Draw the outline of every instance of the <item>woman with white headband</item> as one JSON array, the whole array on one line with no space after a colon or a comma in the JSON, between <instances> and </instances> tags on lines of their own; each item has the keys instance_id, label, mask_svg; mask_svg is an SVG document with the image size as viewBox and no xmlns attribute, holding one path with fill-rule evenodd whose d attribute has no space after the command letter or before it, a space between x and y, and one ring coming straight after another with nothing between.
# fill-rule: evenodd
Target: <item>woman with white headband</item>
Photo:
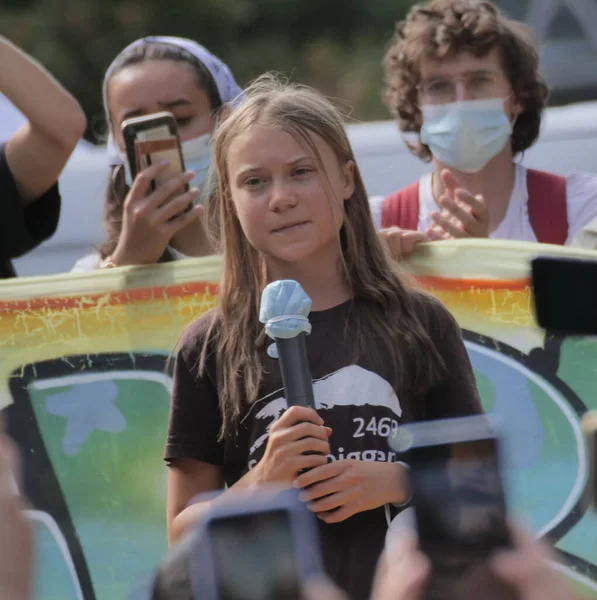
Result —
<instances>
[{"instance_id":1,"label":"woman with white headband","mask_svg":"<svg viewBox=\"0 0 597 600\"><path fill-rule=\"evenodd\" d=\"M201 221L203 207L196 202L206 186L211 154L210 138L221 110L237 101L242 93L228 67L198 43L188 39L159 36L140 39L125 48L112 63L106 73L103 85L104 106L110 133L108 144L111 174L106 194L105 219L107 238L95 254L79 259L72 271L87 271L103 267L148 264L211 254L212 250ZM187 172L174 178L150 194L150 182L163 167L155 165L138 174L131 182L120 124L128 118L161 112L170 111L176 118ZM184 192L185 183L189 183L189 192ZM190 203L196 204L189 210Z\"/></svg>"}]
</instances>

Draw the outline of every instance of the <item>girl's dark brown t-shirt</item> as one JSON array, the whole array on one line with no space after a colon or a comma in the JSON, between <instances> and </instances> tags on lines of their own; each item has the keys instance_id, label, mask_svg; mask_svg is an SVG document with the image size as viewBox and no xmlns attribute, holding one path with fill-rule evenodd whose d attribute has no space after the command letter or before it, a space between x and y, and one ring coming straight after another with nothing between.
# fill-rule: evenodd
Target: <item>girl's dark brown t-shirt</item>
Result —
<instances>
[{"instance_id":1,"label":"girl's dark brown t-shirt","mask_svg":"<svg viewBox=\"0 0 597 600\"><path fill-rule=\"evenodd\" d=\"M415 303L419 318L426 326L432 340L445 362L444 374L439 382L421 395L401 396L392 388L392 365L381 350L381 342L372 337L366 340L354 362L356 311L362 309L361 300L350 301L328 310L309 314L312 330L307 339L307 349L318 413L332 430L330 460L354 459L369 461L396 461L398 456L389 448L388 437L402 423L483 413L474 377L458 325L446 309L436 300L420 297ZM217 313L210 311L194 322L184 334L175 363L170 420L164 458L169 464L183 457L222 466L226 483L231 486L260 460L266 447L269 428L286 408L278 361L265 352L263 358L265 371L258 398L247 406L239 420L236 435L217 440L222 426L216 380L216 355L212 352L202 376L197 376L198 356L209 327ZM383 548L387 527L384 507L358 514L339 524L320 523L320 533L325 566L330 576L355 600L368 598L377 561Z\"/></svg>"}]
</instances>

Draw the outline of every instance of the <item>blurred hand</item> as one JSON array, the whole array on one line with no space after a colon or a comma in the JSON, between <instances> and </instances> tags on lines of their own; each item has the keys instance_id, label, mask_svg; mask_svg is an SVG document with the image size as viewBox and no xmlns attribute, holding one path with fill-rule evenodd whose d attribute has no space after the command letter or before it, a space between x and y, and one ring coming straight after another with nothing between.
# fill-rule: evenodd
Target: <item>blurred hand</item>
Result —
<instances>
[{"instance_id":1,"label":"blurred hand","mask_svg":"<svg viewBox=\"0 0 597 600\"><path fill-rule=\"evenodd\" d=\"M293 487L302 488L301 499L307 503L307 507L323 521L330 523L340 522L360 512L377 508L387 503L399 503L407 500L410 493L408 486L408 474L402 465L395 463L342 459L320 466L300 475L293 483Z\"/></svg>"},{"instance_id":2,"label":"blurred hand","mask_svg":"<svg viewBox=\"0 0 597 600\"><path fill-rule=\"evenodd\" d=\"M480 195L475 196L468 191L460 187L457 180L448 169L442 171L441 176L445 191L440 197L438 202L442 209L440 213L436 212L431 215L434 225L425 232L432 241L449 239L468 238L488 238L490 233L489 214L484 198Z\"/></svg>"},{"instance_id":3,"label":"blurred hand","mask_svg":"<svg viewBox=\"0 0 597 600\"><path fill-rule=\"evenodd\" d=\"M514 542L514 549L496 551L489 562L490 572L482 566L459 582L457 597L486 598L511 598L514 592L520 600L581 600L572 591L564 577L554 570L550 563L554 559L553 552L547 546L534 540L528 533L514 525L512 531ZM372 600L422 600L430 573L430 562L417 548L416 535L409 532L401 532L392 539L391 544L380 560L375 580ZM483 586L487 585L492 576L498 579L482 597ZM495 587L499 583L508 587Z\"/></svg>"},{"instance_id":4,"label":"blurred hand","mask_svg":"<svg viewBox=\"0 0 597 600\"><path fill-rule=\"evenodd\" d=\"M256 481L260 483L282 483L290 485L295 479L300 471L323 465L327 462L327 456L330 452L329 439L331 429L324 426L324 422L314 409L296 406L292 406L272 425L263 457L254 468ZM310 452L317 454L304 454Z\"/></svg>"},{"instance_id":5,"label":"blurred hand","mask_svg":"<svg viewBox=\"0 0 597 600\"><path fill-rule=\"evenodd\" d=\"M348 600L347 596L332 582L326 578L317 578L309 580L304 584L302 596L303 600Z\"/></svg>"},{"instance_id":6,"label":"blurred hand","mask_svg":"<svg viewBox=\"0 0 597 600\"><path fill-rule=\"evenodd\" d=\"M426 234L416 231L403 230L397 227L388 228L380 230L378 234L382 240L387 246L392 257L396 259L410 255L414 250L415 246L420 243L429 242L430 238Z\"/></svg>"},{"instance_id":7,"label":"blurred hand","mask_svg":"<svg viewBox=\"0 0 597 600\"><path fill-rule=\"evenodd\" d=\"M165 170L167 162L151 166L138 174L133 183L124 203L122 230L116 249L112 255L112 261L116 266L150 264L157 262L174 235L194 220L199 218L203 210L203 206L193 206L189 211L188 208L200 193L196 187L182 194L185 184L192 180L194 174L190 172L174 176L162 184L154 191L149 193L152 180Z\"/></svg>"},{"instance_id":8,"label":"blurred hand","mask_svg":"<svg viewBox=\"0 0 597 600\"><path fill-rule=\"evenodd\" d=\"M427 558L417 550L415 535L404 533L389 550L383 553L380 559L374 581L372 600L423 600L426 584L430 571L430 564Z\"/></svg>"},{"instance_id":9,"label":"blurred hand","mask_svg":"<svg viewBox=\"0 0 597 600\"><path fill-rule=\"evenodd\" d=\"M573 593L564 577L553 569L549 561L554 560L553 551L542 543L537 542L525 531L518 527L514 526L512 532L514 543L514 549L501 551L494 556L491 561L491 566L496 576L504 582L508 584L519 594L520 600L573 600L578 597Z\"/></svg>"},{"instance_id":10,"label":"blurred hand","mask_svg":"<svg viewBox=\"0 0 597 600\"><path fill-rule=\"evenodd\" d=\"M33 533L30 525L23 512L24 506L14 487L14 480L19 484L20 476L16 448L5 438L0 438L0 600L29 600L32 586L33 550Z\"/></svg>"}]
</instances>

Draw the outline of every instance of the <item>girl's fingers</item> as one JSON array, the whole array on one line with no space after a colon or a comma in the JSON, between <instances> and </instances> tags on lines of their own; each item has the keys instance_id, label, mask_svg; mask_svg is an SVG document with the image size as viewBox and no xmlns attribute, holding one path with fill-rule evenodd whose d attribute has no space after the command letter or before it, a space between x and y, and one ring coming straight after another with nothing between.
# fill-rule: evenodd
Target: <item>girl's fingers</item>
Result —
<instances>
[{"instance_id":1,"label":"girl's fingers","mask_svg":"<svg viewBox=\"0 0 597 600\"><path fill-rule=\"evenodd\" d=\"M292 454L302 454L308 452L318 453L327 456L330 452L329 442L318 439L312 437L308 437L291 443L289 446L292 450Z\"/></svg>"},{"instance_id":2,"label":"girl's fingers","mask_svg":"<svg viewBox=\"0 0 597 600\"><path fill-rule=\"evenodd\" d=\"M277 428L290 427L299 423L307 421L323 427L324 423L323 420L314 409L306 407L297 406L293 406L286 410L277 422L272 426Z\"/></svg>"}]
</instances>

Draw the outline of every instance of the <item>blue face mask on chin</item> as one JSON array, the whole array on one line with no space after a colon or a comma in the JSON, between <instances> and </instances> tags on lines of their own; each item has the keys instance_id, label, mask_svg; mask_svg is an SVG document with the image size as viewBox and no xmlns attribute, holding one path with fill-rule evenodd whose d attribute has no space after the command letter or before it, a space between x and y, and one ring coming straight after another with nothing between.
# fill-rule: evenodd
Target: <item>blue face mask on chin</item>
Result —
<instances>
[{"instance_id":1,"label":"blue face mask on chin","mask_svg":"<svg viewBox=\"0 0 597 600\"><path fill-rule=\"evenodd\" d=\"M212 155L211 142L211 134L205 134L199 137L191 139L181 143L181 147L186 171L193 171L197 174L189 183L189 187L196 187L200 189L201 193L195 203L201 203L211 192L211 186L208 180L210 172ZM120 153L123 164L125 168L125 179L128 186L132 186L132 180L127 158L126 153Z\"/></svg>"},{"instance_id":2,"label":"blue face mask on chin","mask_svg":"<svg viewBox=\"0 0 597 600\"><path fill-rule=\"evenodd\" d=\"M501 152L512 136L512 125L504 111L504 98L495 98L486 100L475 100L450 103L442 105L428 105L423 107L423 124L420 135L421 142L429 147L433 155L443 164L465 173L476 173L485 167L491 159Z\"/></svg>"}]
</instances>

